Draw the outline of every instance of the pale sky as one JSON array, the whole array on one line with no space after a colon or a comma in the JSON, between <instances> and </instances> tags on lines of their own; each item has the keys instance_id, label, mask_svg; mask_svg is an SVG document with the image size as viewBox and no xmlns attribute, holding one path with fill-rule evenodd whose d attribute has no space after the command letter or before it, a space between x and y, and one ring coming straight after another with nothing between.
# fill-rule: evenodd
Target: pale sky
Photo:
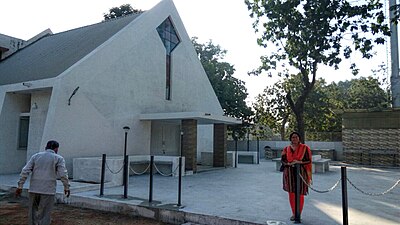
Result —
<instances>
[{"instance_id":1,"label":"pale sky","mask_svg":"<svg viewBox=\"0 0 400 225\"><path fill-rule=\"evenodd\" d=\"M234 76L244 81L249 94L248 102L253 101L254 97L262 92L265 87L275 82L277 78L270 78L265 75L257 76L248 76L247 72L257 68L260 64L259 57L268 53L267 49L264 49L256 44L257 37L252 26L253 21L249 16L249 12L243 0L173 0L190 37L199 37L198 43L205 43L211 40L215 44L228 51L224 61L234 65L236 71ZM0 33L25 40L29 39L44 30L49 28L56 33L96 23L103 21L103 13L108 13L110 8L119 6L123 4L129 4L136 9L148 10L161 0L70 0L66 1L44 0L21 0L17 1L11 0L0 0ZM354 78L348 69L350 63L341 65L340 71L324 68L319 70L318 77L323 77L328 82L350 79ZM351 59L360 63L361 74L370 75L370 70L377 67L380 62L388 62L386 46L379 48L379 55L372 61L362 61L355 58Z\"/></svg>"}]
</instances>

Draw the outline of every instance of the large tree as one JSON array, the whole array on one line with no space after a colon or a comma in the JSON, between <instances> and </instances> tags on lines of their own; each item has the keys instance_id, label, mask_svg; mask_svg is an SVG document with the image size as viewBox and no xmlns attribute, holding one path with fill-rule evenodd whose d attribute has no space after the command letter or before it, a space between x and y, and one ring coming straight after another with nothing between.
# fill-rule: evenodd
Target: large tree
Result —
<instances>
[{"instance_id":1,"label":"large tree","mask_svg":"<svg viewBox=\"0 0 400 225\"><path fill-rule=\"evenodd\" d=\"M368 59L372 57L374 44L384 44L384 35L391 35L384 16L382 9L383 5L378 0L360 1L332 0L245 0L251 17L255 19L253 26L256 32L261 32L261 36L258 40L258 44L273 52L268 55L261 57L261 66L250 74L258 75L263 71L280 68L294 68L301 77L301 93L297 98L293 97L292 91L288 91L286 99L296 119L298 133L304 136L304 105L315 84L319 65L324 64L337 69L343 58L348 59L355 52L360 52L363 57ZM352 64L350 68L355 75L358 71L356 65ZM283 74L289 77L289 72ZM353 44L349 43L350 38Z\"/></svg>"},{"instance_id":2,"label":"large tree","mask_svg":"<svg viewBox=\"0 0 400 225\"><path fill-rule=\"evenodd\" d=\"M249 124L253 113L250 107L248 107L245 101L248 95L244 82L234 77L233 75L235 71L234 66L227 62L223 61L227 51L222 49L219 45L215 45L211 40L205 44L197 43L197 37L193 37L192 42L199 58L222 107L225 114L237 118L241 118L244 123L242 126L231 127L230 129L235 131L235 135L242 137L246 131L243 127Z\"/></svg>"},{"instance_id":3,"label":"large tree","mask_svg":"<svg viewBox=\"0 0 400 225\"><path fill-rule=\"evenodd\" d=\"M328 84L321 78L317 80L314 89L310 94L305 103L304 120L307 128L306 130L308 134L318 134L322 133L329 134L333 134L341 131L341 116L340 111L348 109L380 109L389 107L390 103L390 98L377 79L372 77L361 77L361 78L343 81ZM294 116L284 98L288 90L292 90L294 96L299 95L299 80L301 76L294 76L289 79L285 78L283 82L278 82L271 86L267 86L263 93L256 97L256 101L253 105L256 114L255 118L260 124L270 126L275 133L280 133L282 140L286 139L287 131L292 131L295 127ZM316 137L322 137L319 135L313 135Z\"/></svg>"},{"instance_id":4,"label":"large tree","mask_svg":"<svg viewBox=\"0 0 400 225\"><path fill-rule=\"evenodd\" d=\"M256 120L262 124L267 125L273 129L273 131L280 134L282 140L286 139L287 131L292 131L296 129L295 117L288 104L285 97L290 90L294 98L297 98L301 93L300 84L301 86L301 74L289 78L285 78L271 86L267 86L262 94L261 94L256 97L256 101L253 105L256 113ZM334 106L329 101L330 97L326 91L326 84L324 80L320 78L316 82L314 89L310 94L305 103L304 122L307 127L307 132L330 132L340 130L336 117L333 111Z\"/></svg>"},{"instance_id":5,"label":"large tree","mask_svg":"<svg viewBox=\"0 0 400 225\"><path fill-rule=\"evenodd\" d=\"M377 78L369 77L360 77L362 78L343 81L337 83L333 82L333 83L327 86L326 91L328 92L329 98L332 104L337 109L382 109L390 107L390 98L387 92L381 86Z\"/></svg>"},{"instance_id":6,"label":"large tree","mask_svg":"<svg viewBox=\"0 0 400 225\"><path fill-rule=\"evenodd\" d=\"M114 7L110 9L109 8L109 13L105 13L103 16L105 21L115 18L130 14L142 12L142 10L138 9L133 9L131 5L129 4L124 4L119 7Z\"/></svg>"},{"instance_id":7,"label":"large tree","mask_svg":"<svg viewBox=\"0 0 400 225\"><path fill-rule=\"evenodd\" d=\"M253 107L255 111L255 120L258 124L263 126L268 127L275 133L279 133L282 141L286 136L286 126L288 122L289 118L291 114L290 108L285 99L286 92L284 88L285 82L279 81L274 84L266 87L262 93L256 96L254 104L253 102Z\"/></svg>"}]
</instances>

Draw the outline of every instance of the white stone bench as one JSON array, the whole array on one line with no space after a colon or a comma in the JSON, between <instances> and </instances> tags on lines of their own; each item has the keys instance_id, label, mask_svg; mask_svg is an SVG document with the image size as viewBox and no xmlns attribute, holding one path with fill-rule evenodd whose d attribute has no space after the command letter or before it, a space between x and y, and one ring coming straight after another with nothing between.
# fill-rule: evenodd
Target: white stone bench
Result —
<instances>
[{"instance_id":1,"label":"white stone bench","mask_svg":"<svg viewBox=\"0 0 400 225\"><path fill-rule=\"evenodd\" d=\"M101 183L101 175L102 157L88 157L84 158L73 158L73 180L78 181L94 183ZM107 163L105 171L105 183L109 182L116 185L122 185L123 177L123 170L121 170L123 163L123 157L119 156L114 156L112 157L107 157L106 160Z\"/></svg>"},{"instance_id":2,"label":"white stone bench","mask_svg":"<svg viewBox=\"0 0 400 225\"><path fill-rule=\"evenodd\" d=\"M312 158L312 173L324 173L328 171L329 171L329 162L332 160L328 159L324 159L320 156L322 155L313 155ZM275 158L271 160L274 162L275 162L276 170L279 171L281 164L281 158Z\"/></svg>"},{"instance_id":3,"label":"white stone bench","mask_svg":"<svg viewBox=\"0 0 400 225\"><path fill-rule=\"evenodd\" d=\"M273 158L272 161L275 162L276 170L279 171L281 166L281 158Z\"/></svg>"},{"instance_id":4,"label":"white stone bench","mask_svg":"<svg viewBox=\"0 0 400 225\"><path fill-rule=\"evenodd\" d=\"M179 176L179 156L154 156L154 163L157 168L153 168L153 172L156 173L157 169L164 175L171 175L176 177ZM141 173L142 173L149 167L150 161L150 156L148 155L136 155L134 156L129 156L129 164L131 168L129 170L129 175L138 175L134 173ZM185 173L185 157L182 157L182 177ZM149 173L149 170L144 173ZM134 172L132 170L136 171Z\"/></svg>"},{"instance_id":5,"label":"white stone bench","mask_svg":"<svg viewBox=\"0 0 400 225\"><path fill-rule=\"evenodd\" d=\"M237 151L238 159L238 163L242 163L255 164L257 163L257 152L253 151Z\"/></svg>"},{"instance_id":6,"label":"white stone bench","mask_svg":"<svg viewBox=\"0 0 400 225\"><path fill-rule=\"evenodd\" d=\"M320 160L313 161L313 167L312 165L313 171L313 173L324 173L328 171L329 171L329 162L332 160L328 159L318 159Z\"/></svg>"}]
</instances>

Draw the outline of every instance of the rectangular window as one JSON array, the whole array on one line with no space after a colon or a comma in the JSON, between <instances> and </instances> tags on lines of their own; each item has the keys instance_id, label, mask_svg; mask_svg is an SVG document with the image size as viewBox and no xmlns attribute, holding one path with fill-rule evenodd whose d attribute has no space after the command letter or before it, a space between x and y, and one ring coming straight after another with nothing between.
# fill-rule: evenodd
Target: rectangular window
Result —
<instances>
[{"instance_id":1,"label":"rectangular window","mask_svg":"<svg viewBox=\"0 0 400 225\"><path fill-rule=\"evenodd\" d=\"M29 126L29 116L21 116L20 119L19 124L19 128L18 145L18 149L25 150L27 149L28 142Z\"/></svg>"},{"instance_id":2,"label":"rectangular window","mask_svg":"<svg viewBox=\"0 0 400 225\"><path fill-rule=\"evenodd\" d=\"M170 55L167 55L166 58L166 100L171 100L171 59Z\"/></svg>"}]
</instances>

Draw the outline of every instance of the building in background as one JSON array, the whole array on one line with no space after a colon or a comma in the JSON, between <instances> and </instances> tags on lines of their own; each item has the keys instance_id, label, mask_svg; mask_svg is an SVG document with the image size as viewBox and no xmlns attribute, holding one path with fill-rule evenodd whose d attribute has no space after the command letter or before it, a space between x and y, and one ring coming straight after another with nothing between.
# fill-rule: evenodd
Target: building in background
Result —
<instances>
[{"instance_id":1,"label":"building in background","mask_svg":"<svg viewBox=\"0 0 400 225\"><path fill-rule=\"evenodd\" d=\"M66 159L68 170L72 172L72 159L82 157L100 157L103 153L112 156L121 156L124 150L124 126L129 126L127 153L131 155L182 155L186 157L185 168L195 172L200 151L214 151L214 166L226 166L226 124L239 124L240 120L225 116L176 9L172 0L165 0L147 11L55 34L47 30L28 41L22 40L4 35L0 35L0 49L3 59L0 63L0 160L0 174L18 173L29 157L43 148L48 140L54 139L60 142L60 153ZM9 43L20 43L12 47Z\"/></svg>"}]
</instances>

